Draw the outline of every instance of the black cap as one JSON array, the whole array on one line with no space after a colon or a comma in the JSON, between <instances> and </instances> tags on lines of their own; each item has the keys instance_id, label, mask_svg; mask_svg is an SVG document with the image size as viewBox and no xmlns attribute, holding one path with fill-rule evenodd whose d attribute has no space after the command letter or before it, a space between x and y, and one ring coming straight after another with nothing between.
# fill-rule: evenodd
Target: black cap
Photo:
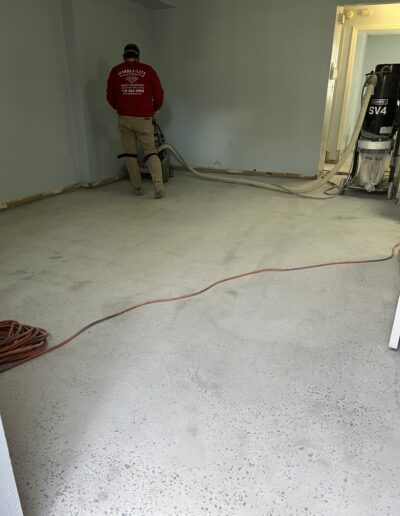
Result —
<instances>
[{"instance_id":1,"label":"black cap","mask_svg":"<svg viewBox=\"0 0 400 516\"><path fill-rule=\"evenodd\" d=\"M139 47L135 44L127 44L124 48L123 58L135 57L139 57L140 56L140 52Z\"/></svg>"}]
</instances>

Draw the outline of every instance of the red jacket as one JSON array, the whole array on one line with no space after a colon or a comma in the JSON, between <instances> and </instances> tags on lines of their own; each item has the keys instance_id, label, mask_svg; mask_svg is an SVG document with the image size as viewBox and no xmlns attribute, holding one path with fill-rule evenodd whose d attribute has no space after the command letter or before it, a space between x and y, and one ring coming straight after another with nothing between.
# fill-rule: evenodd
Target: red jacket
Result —
<instances>
[{"instance_id":1,"label":"red jacket","mask_svg":"<svg viewBox=\"0 0 400 516\"><path fill-rule=\"evenodd\" d=\"M159 110L163 104L164 92L156 72L151 66L137 61L126 61L112 68L107 83L107 102L121 115L144 117L150 117L154 115L154 112Z\"/></svg>"}]
</instances>

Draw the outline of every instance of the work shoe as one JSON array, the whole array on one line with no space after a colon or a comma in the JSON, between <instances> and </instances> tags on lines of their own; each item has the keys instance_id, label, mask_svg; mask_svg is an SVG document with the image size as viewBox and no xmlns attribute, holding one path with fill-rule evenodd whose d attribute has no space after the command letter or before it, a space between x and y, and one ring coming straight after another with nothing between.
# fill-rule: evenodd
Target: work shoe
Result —
<instances>
[{"instance_id":1,"label":"work shoe","mask_svg":"<svg viewBox=\"0 0 400 516\"><path fill-rule=\"evenodd\" d=\"M155 183L154 186L154 199L159 199L163 197L164 197L164 187L163 183Z\"/></svg>"},{"instance_id":2,"label":"work shoe","mask_svg":"<svg viewBox=\"0 0 400 516\"><path fill-rule=\"evenodd\" d=\"M133 191L134 195L141 196L143 193L143 189L142 187L138 188L135 188L134 186Z\"/></svg>"}]
</instances>

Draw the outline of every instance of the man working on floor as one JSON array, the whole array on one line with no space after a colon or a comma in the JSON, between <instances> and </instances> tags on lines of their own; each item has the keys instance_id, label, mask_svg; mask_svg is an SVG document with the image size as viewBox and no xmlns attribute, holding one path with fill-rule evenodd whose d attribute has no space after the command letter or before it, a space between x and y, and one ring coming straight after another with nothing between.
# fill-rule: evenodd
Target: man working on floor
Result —
<instances>
[{"instance_id":1,"label":"man working on floor","mask_svg":"<svg viewBox=\"0 0 400 516\"><path fill-rule=\"evenodd\" d=\"M164 191L161 162L156 152L152 119L154 113L162 107L164 96L164 92L156 72L151 66L140 62L140 52L138 46L134 44L127 44L124 49L124 62L116 66L111 70L107 84L107 102L118 112L118 126L120 130L130 178L136 195L143 194L140 170L137 158L137 141L141 144L154 185L154 198L158 199L164 196Z\"/></svg>"}]
</instances>

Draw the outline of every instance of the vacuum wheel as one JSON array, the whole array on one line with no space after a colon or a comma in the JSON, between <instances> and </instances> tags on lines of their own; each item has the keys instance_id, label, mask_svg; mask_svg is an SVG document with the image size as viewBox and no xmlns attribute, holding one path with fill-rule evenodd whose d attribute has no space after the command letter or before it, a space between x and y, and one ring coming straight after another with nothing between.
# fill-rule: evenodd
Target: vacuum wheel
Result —
<instances>
[{"instance_id":1,"label":"vacuum wheel","mask_svg":"<svg viewBox=\"0 0 400 516\"><path fill-rule=\"evenodd\" d=\"M389 200L393 199L394 194L393 187L393 182L390 182L388 186L387 195L387 199Z\"/></svg>"},{"instance_id":2,"label":"vacuum wheel","mask_svg":"<svg viewBox=\"0 0 400 516\"><path fill-rule=\"evenodd\" d=\"M162 160L161 162L162 166L162 171L163 181L164 183L168 182L169 178L174 176L171 172L171 168L170 159L168 155L166 154Z\"/></svg>"},{"instance_id":3,"label":"vacuum wheel","mask_svg":"<svg viewBox=\"0 0 400 516\"><path fill-rule=\"evenodd\" d=\"M339 188L339 195L344 195L346 187L347 179L348 178L344 178L340 181Z\"/></svg>"}]
</instances>

